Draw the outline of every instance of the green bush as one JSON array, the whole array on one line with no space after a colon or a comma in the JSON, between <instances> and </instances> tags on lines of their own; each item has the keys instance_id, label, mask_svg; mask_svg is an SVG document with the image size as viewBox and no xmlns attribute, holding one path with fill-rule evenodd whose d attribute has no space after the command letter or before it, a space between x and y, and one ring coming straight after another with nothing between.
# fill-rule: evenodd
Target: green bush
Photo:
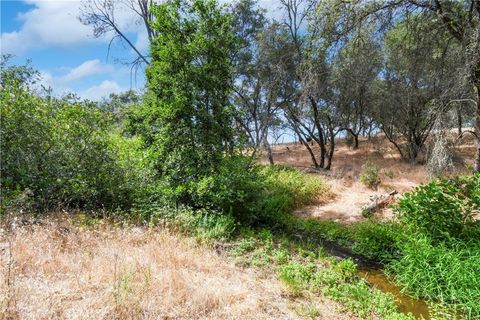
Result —
<instances>
[{"instance_id":1,"label":"green bush","mask_svg":"<svg viewBox=\"0 0 480 320\"><path fill-rule=\"evenodd\" d=\"M380 169L375 164L368 162L362 166L362 167L360 175L360 181L366 186L374 190L377 190L378 186L381 182L379 175L379 173Z\"/></svg>"},{"instance_id":2,"label":"green bush","mask_svg":"<svg viewBox=\"0 0 480 320\"><path fill-rule=\"evenodd\" d=\"M74 101L41 96L30 91L27 85L14 79L5 83L0 93L1 137L1 146L2 154L0 166L2 181L2 192L8 196L26 192L33 200L35 210L46 210L58 206L67 206L94 209L104 208L111 210L129 207L134 196L141 189L140 185L147 177L148 165L143 161L144 157L138 149L139 143L133 139L125 139L117 133L112 133L112 119L110 115L98 109L94 103ZM7 205L7 200L2 199L2 208Z\"/></svg>"},{"instance_id":3,"label":"green bush","mask_svg":"<svg viewBox=\"0 0 480 320\"><path fill-rule=\"evenodd\" d=\"M145 188L145 192L135 200L134 211L136 216L145 220L159 208L163 207L167 208L188 207L194 210L204 209L230 215L238 221L247 225L259 220L261 205L264 193L264 182L258 174L258 168L250 166L249 159L242 157L228 157L223 160L216 172L179 185L175 188L162 176L158 177L155 181Z\"/></svg>"},{"instance_id":4,"label":"green bush","mask_svg":"<svg viewBox=\"0 0 480 320\"><path fill-rule=\"evenodd\" d=\"M464 238L471 230L474 225L472 214L472 210L478 207L478 196L479 190L477 186L479 178L476 174L475 176L468 178L462 178L455 180L441 180L417 187L413 192L407 193L401 198L395 210L402 222L414 232L424 233L436 241L446 241L458 238Z\"/></svg>"},{"instance_id":5,"label":"green bush","mask_svg":"<svg viewBox=\"0 0 480 320\"><path fill-rule=\"evenodd\" d=\"M151 212L149 219L149 224L153 226L163 222L167 224L172 228L192 235L202 241L209 241L215 239L226 239L231 237L236 227L236 220L230 215L209 210L201 209L194 210L184 207L173 209L165 207L160 207Z\"/></svg>"},{"instance_id":6,"label":"green bush","mask_svg":"<svg viewBox=\"0 0 480 320\"><path fill-rule=\"evenodd\" d=\"M357 223L353 228L353 240L352 251L363 256L382 262L387 262L399 257L400 255L399 242L401 239L403 233L401 228L398 224L385 222L385 223L369 220L369 221Z\"/></svg>"}]
</instances>

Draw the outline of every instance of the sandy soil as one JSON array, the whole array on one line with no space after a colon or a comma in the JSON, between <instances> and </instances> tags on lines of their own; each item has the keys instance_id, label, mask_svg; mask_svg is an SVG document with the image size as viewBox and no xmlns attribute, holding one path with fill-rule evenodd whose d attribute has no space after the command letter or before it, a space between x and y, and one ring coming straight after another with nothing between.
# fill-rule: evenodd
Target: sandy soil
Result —
<instances>
[{"instance_id":1,"label":"sandy soil","mask_svg":"<svg viewBox=\"0 0 480 320\"><path fill-rule=\"evenodd\" d=\"M0 232L0 319L302 319L294 310L312 302L320 313L319 319L350 319L348 315L341 314L337 304L319 297L309 301L292 301L274 275L259 275L257 270L240 268L223 256L219 256L215 251L199 245L192 239L172 234L163 229L148 229L137 227L113 227L104 223L91 227L80 226L63 217L52 219L33 225L23 225L19 222L12 232L4 227Z\"/></svg>"},{"instance_id":2,"label":"sandy soil","mask_svg":"<svg viewBox=\"0 0 480 320\"><path fill-rule=\"evenodd\" d=\"M412 165L401 160L398 153L385 137L380 136L368 141L362 138L358 149L354 150L346 145L344 141L339 139L330 171L323 171L315 174L323 176L332 187L332 199L325 204L305 207L296 212L300 215L306 217L315 217L321 219L332 220L349 223L363 220L362 208L371 202L371 197L384 194L395 190L400 194L413 189L416 186L429 180L428 174L423 164ZM308 168L312 166L310 156L304 146L297 144L274 145L274 161L279 164L293 166L311 172ZM372 190L363 185L359 180L362 165L368 162L373 163L380 168L381 183L377 190ZM455 174L465 172L465 163L470 163L474 152L474 148L471 139L456 147L455 163L456 161ZM391 219L393 214L391 209L386 208L376 213L377 217L381 219ZM267 158L263 156L261 163L267 163ZM313 150L318 154L318 147L312 146Z\"/></svg>"}]
</instances>

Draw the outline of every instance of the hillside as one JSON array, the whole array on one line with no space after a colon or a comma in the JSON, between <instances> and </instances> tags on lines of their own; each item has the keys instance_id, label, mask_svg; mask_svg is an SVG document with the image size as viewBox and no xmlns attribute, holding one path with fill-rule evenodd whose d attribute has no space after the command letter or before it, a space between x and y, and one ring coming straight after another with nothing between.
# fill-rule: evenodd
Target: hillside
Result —
<instances>
[{"instance_id":1,"label":"hillside","mask_svg":"<svg viewBox=\"0 0 480 320\"><path fill-rule=\"evenodd\" d=\"M312 217L323 220L332 220L347 223L363 221L362 208L370 203L372 197L379 196L396 190L400 195L429 180L429 176L425 166L425 156L413 165L401 160L397 150L393 146L383 135L378 135L369 140L361 137L358 150L348 146L343 139L336 139L336 148L331 171L320 170L317 172L313 170L309 154L305 147L298 143L274 145L272 149L275 163L280 165L291 166L314 175L318 174L331 185L331 197L321 204L307 206L299 209L295 212L303 217ZM450 175L464 174L468 171L466 166L470 163L475 151L473 139L465 138L456 144L454 158L455 166ZM377 190L373 190L362 183L359 178L362 172L362 166L366 164L374 164L379 170L380 183ZM378 219L387 220L392 219L392 211L387 208L383 208L375 214ZM264 164L269 163L265 153L263 153L260 162ZM317 145L310 146L314 152L319 152ZM455 138L452 133L452 142Z\"/></svg>"}]
</instances>

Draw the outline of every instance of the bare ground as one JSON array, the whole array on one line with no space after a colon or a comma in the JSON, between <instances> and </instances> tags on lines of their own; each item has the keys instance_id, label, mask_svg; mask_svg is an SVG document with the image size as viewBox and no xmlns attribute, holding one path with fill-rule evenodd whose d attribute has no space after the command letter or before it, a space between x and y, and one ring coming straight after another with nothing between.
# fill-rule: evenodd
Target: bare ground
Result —
<instances>
[{"instance_id":1,"label":"bare ground","mask_svg":"<svg viewBox=\"0 0 480 320\"><path fill-rule=\"evenodd\" d=\"M361 139L359 148L355 150L347 146L341 138L336 142L337 146L330 171L324 171L317 173L325 178L332 187L332 198L323 204L304 207L296 212L299 216L350 223L362 220L362 207L371 202L371 197L395 190L401 194L412 189L416 186L429 180L428 174L424 165L422 164L424 156L420 156L420 164L410 164L401 160L397 150L382 136L376 136L371 140ZM311 172L311 158L305 147L299 144L285 144L273 146L274 160L277 164L292 166ZM465 139L462 144L455 146L455 165L454 174L465 172L465 164L470 163L475 151L472 140ZM368 162L373 163L380 168L381 183L377 190L372 190L363 185L359 180L363 164ZM391 219L393 214L391 209L385 208L375 214L379 219ZM318 146L312 146L315 154L319 154ZM267 158L263 156L261 163L268 163Z\"/></svg>"},{"instance_id":2,"label":"bare ground","mask_svg":"<svg viewBox=\"0 0 480 320\"><path fill-rule=\"evenodd\" d=\"M351 319L346 315L342 315L337 305L329 300L318 297L303 301L289 298L285 290L273 275L261 275L254 269L243 269L234 265L232 261L197 243L192 239L172 234L164 229L149 229L137 227L114 227L106 223L88 227L72 223L71 219L62 216L32 225L18 225L11 230L2 229L0 235L0 319L295 319L302 318L293 310L313 304L320 313L318 319Z\"/></svg>"}]
</instances>

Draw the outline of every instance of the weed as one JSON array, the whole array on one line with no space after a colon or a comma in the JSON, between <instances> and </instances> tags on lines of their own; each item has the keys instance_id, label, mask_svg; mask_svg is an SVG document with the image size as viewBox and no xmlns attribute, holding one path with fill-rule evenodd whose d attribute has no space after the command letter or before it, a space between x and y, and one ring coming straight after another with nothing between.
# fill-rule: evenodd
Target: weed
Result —
<instances>
[{"instance_id":1,"label":"weed","mask_svg":"<svg viewBox=\"0 0 480 320\"><path fill-rule=\"evenodd\" d=\"M366 186L374 190L377 190L378 186L379 185L381 181L379 175L379 173L380 169L375 164L368 162L362 166L362 167L360 175L360 181Z\"/></svg>"}]
</instances>

